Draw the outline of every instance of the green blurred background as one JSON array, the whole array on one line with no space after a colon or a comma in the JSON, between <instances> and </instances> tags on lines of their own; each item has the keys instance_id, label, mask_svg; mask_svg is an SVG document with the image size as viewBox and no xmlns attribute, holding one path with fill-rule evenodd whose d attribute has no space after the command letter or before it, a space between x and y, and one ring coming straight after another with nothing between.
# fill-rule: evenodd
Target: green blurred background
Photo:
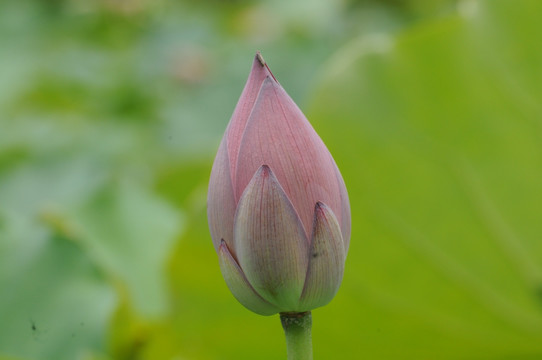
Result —
<instances>
[{"instance_id":1,"label":"green blurred background","mask_svg":"<svg viewBox=\"0 0 542 360\"><path fill-rule=\"evenodd\" d=\"M138 0L21 0L0 2L0 359L285 359L285 345L278 316L262 317L245 310L230 294L221 276L206 221L206 189L214 154L247 77L255 51L260 49L277 78L306 114L338 162L351 196L353 232L342 289L329 305L313 312L314 359L542 359L542 0L435 1L411 0L192 1Z\"/></svg>"}]
</instances>

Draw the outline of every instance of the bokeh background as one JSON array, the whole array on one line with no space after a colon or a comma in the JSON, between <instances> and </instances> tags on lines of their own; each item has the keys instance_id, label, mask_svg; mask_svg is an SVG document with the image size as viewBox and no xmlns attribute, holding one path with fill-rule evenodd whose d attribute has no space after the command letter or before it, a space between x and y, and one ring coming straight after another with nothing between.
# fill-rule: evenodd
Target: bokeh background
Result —
<instances>
[{"instance_id":1,"label":"bokeh background","mask_svg":"<svg viewBox=\"0 0 542 360\"><path fill-rule=\"evenodd\" d=\"M542 1L534 0L372 0L228 1L104 0L22 0L0 2L0 359L285 359L285 345L278 316L262 317L245 310L232 296L223 282L207 228L206 189L214 154L247 77L255 51L260 49L277 78L306 114L338 162L350 193L353 219L353 234L342 288L329 306L313 311L314 359L542 359Z\"/></svg>"}]
</instances>

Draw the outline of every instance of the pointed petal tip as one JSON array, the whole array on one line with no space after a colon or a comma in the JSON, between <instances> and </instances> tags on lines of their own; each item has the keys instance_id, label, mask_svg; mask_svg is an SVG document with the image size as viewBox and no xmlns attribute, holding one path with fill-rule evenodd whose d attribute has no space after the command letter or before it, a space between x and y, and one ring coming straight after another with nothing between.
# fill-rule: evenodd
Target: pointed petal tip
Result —
<instances>
[{"instance_id":1,"label":"pointed petal tip","mask_svg":"<svg viewBox=\"0 0 542 360\"><path fill-rule=\"evenodd\" d=\"M269 166L264 164L264 165L261 166L259 170L263 176L267 177L272 173L270 168Z\"/></svg>"},{"instance_id":2,"label":"pointed petal tip","mask_svg":"<svg viewBox=\"0 0 542 360\"><path fill-rule=\"evenodd\" d=\"M220 241L217 252L218 252L220 256L221 253L226 253L232 256L235 260L236 262L236 259L231 252L227 244L223 238Z\"/></svg>"},{"instance_id":3,"label":"pointed petal tip","mask_svg":"<svg viewBox=\"0 0 542 360\"><path fill-rule=\"evenodd\" d=\"M278 83L277 79L276 79L262 55L260 51L258 50L255 55L253 63L253 71L255 70L254 68L256 67L259 69L263 69L267 73L266 77L268 77L274 81L276 83Z\"/></svg>"},{"instance_id":4,"label":"pointed petal tip","mask_svg":"<svg viewBox=\"0 0 542 360\"><path fill-rule=\"evenodd\" d=\"M332 212L330 208L324 203L320 201L317 201L315 205L314 212L315 210L315 216L321 215L319 216L325 216L325 213L329 211Z\"/></svg>"},{"instance_id":5,"label":"pointed petal tip","mask_svg":"<svg viewBox=\"0 0 542 360\"><path fill-rule=\"evenodd\" d=\"M262 66L266 66L266 63L260 51L258 50L256 51L255 60L257 60L261 65Z\"/></svg>"},{"instance_id":6,"label":"pointed petal tip","mask_svg":"<svg viewBox=\"0 0 542 360\"><path fill-rule=\"evenodd\" d=\"M266 180L270 178L270 177L276 179L272 171L268 165L264 164L265 165L261 165L256 172L254 176L254 178L260 178L265 181Z\"/></svg>"},{"instance_id":7,"label":"pointed petal tip","mask_svg":"<svg viewBox=\"0 0 542 360\"><path fill-rule=\"evenodd\" d=\"M272 74L271 75L267 75L265 79L263 81L261 87L261 89L265 89L266 87L271 86L273 87L278 86L278 83Z\"/></svg>"}]
</instances>

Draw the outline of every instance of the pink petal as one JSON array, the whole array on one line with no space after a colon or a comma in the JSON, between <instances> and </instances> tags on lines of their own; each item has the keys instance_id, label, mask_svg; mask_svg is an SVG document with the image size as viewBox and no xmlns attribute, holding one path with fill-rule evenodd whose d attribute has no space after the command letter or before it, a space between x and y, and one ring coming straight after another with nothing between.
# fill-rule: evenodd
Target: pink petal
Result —
<instances>
[{"instance_id":1,"label":"pink petal","mask_svg":"<svg viewBox=\"0 0 542 360\"><path fill-rule=\"evenodd\" d=\"M259 168L248 185L239 202L235 220L234 231L235 247L240 265L253 288L265 299L279 308L283 311L293 311L297 310L298 301L304 284L308 262L308 243L302 226L293 207L276 178L268 166L264 165Z\"/></svg>"},{"instance_id":2,"label":"pink petal","mask_svg":"<svg viewBox=\"0 0 542 360\"><path fill-rule=\"evenodd\" d=\"M271 72L265 63L259 52L255 56L250 74L240 98L235 109L227 129L226 133L231 170L231 174L235 174L238 154L241 141L247 122L261 87L262 82L269 76L273 76Z\"/></svg>"},{"instance_id":3,"label":"pink petal","mask_svg":"<svg viewBox=\"0 0 542 360\"><path fill-rule=\"evenodd\" d=\"M339 223L344 224L345 233L348 221L342 219L351 216L343 203L346 192L342 179L337 176L338 170L328 150L300 110L277 82L268 76L264 81L246 126L240 146L234 180L235 197L239 198L256 170L263 164L269 165L295 208L303 224L306 234L309 234L312 228L314 206L319 201L326 203L338 217Z\"/></svg>"},{"instance_id":4,"label":"pink petal","mask_svg":"<svg viewBox=\"0 0 542 360\"><path fill-rule=\"evenodd\" d=\"M208 191L207 209L209 226L211 235L215 249L217 252L222 238L231 247L233 244L233 224L236 207L236 202L233 193L227 149L226 148L226 139L223 138L216 156L211 173Z\"/></svg>"},{"instance_id":5,"label":"pink petal","mask_svg":"<svg viewBox=\"0 0 542 360\"><path fill-rule=\"evenodd\" d=\"M334 161L335 167L335 173L339 187L342 207L338 217L341 221L340 222L341 231L344 244L345 252L346 253L348 252L351 232L351 214L349 198L347 190L342 176L337 166Z\"/></svg>"},{"instance_id":6,"label":"pink petal","mask_svg":"<svg viewBox=\"0 0 542 360\"><path fill-rule=\"evenodd\" d=\"M222 241L218 251L220 267L226 283L228 287L234 296L243 306L256 313L262 315L272 315L277 313L280 311L257 294L249 283L241 269L231 254L226 243Z\"/></svg>"},{"instance_id":7,"label":"pink petal","mask_svg":"<svg viewBox=\"0 0 542 360\"><path fill-rule=\"evenodd\" d=\"M309 264L303 292L300 301L300 306L308 310L323 306L330 302L338 290L343 276L346 253L341 230L336 218L330 208L324 204L319 202L315 207L313 231L309 256Z\"/></svg>"}]
</instances>

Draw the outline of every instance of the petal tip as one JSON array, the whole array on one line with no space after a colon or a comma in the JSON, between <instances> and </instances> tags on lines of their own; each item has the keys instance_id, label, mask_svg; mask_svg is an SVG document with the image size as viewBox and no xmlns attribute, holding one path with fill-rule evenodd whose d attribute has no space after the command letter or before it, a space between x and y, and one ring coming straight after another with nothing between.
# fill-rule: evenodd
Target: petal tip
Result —
<instances>
[{"instance_id":1,"label":"petal tip","mask_svg":"<svg viewBox=\"0 0 542 360\"><path fill-rule=\"evenodd\" d=\"M261 87L263 89L267 88L269 86L274 87L278 85L278 83L275 78L271 75L267 75L263 81Z\"/></svg>"},{"instance_id":2,"label":"petal tip","mask_svg":"<svg viewBox=\"0 0 542 360\"><path fill-rule=\"evenodd\" d=\"M263 176L267 177L271 174L271 170L269 166L265 164L260 167L260 171Z\"/></svg>"},{"instance_id":3,"label":"petal tip","mask_svg":"<svg viewBox=\"0 0 542 360\"><path fill-rule=\"evenodd\" d=\"M315 216L315 217L321 215L319 216L324 216L327 214L325 213L332 210L326 204L321 201L317 201L314 208Z\"/></svg>"},{"instance_id":4,"label":"petal tip","mask_svg":"<svg viewBox=\"0 0 542 360\"><path fill-rule=\"evenodd\" d=\"M260 51L258 50L255 55L253 63L252 72L256 71L256 68L259 74L261 74L275 82L278 83L278 82L274 76L262 55ZM259 72L263 70L263 73Z\"/></svg>"},{"instance_id":5,"label":"petal tip","mask_svg":"<svg viewBox=\"0 0 542 360\"><path fill-rule=\"evenodd\" d=\"M270 165L263 164L265 165L261 165L256 172L254 176L255 179L260 179L264 181L268 180L270 178L274 178L274 175L272 171L269 166Z\"/></svg>"},{"instance_id":6,"label":"petal tip","mask_svg":"<svg viewBox=\"0 0 542 360\"><path fill-rule=\"evenodd\" d=\"M255 60L257 60L260 64L262 66L266 66L266 63L260 51L258 51L260 50L256 51Z\"/></svg>"}]
</instances>

